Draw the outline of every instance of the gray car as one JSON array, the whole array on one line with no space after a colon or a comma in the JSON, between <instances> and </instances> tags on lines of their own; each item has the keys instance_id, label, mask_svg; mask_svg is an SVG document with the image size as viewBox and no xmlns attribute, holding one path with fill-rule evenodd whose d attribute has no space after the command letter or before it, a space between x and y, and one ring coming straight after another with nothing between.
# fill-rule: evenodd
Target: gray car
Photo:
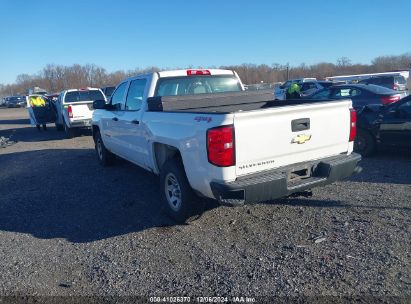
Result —
<instances>
[{"instance_id":1,"label":"gray car","mask_svg":"<svg viewBox=\"0 0 411 304\"><path fill-rule=\"evenodd\" d=\"M366 79L363 80L358 83L361 84L372 84L381 86L397 91L403 91L407 90L407 83L406 78L400 75L385 75L383 76L377 76Z\"/></svg>"}]
</instances>

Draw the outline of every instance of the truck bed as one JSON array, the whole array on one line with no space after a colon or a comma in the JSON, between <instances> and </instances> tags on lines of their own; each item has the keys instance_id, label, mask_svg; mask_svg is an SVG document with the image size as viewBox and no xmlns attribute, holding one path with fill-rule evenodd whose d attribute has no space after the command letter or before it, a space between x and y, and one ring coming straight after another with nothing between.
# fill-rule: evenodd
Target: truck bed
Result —
<instances>
[{"instance_id":1,"label":"truck bed","mask_svg":"<svg viewBox=\"0 0 411 304\"><path fill-rule=\"evenodd\" d=\"M203 113L214 113L225 114L243 111L251 111L261 109L311 103L328 102L324 100L317 100L301 99L280 101L278 100L274 101L272 90L269 91L265 90L263 91L241 92L227 93L190 95L184 96L161 96L148 98L148 111L155 112L180 112Z\"/></svg>"}]
</instances>

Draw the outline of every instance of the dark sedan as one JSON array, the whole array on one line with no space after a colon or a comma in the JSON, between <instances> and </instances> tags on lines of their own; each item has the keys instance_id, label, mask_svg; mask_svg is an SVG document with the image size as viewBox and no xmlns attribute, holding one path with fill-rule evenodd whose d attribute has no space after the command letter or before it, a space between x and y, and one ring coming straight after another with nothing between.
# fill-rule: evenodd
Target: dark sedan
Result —
<instances>
[{"instance_id":1,"label":"dark sedan","mask_svg":"<svg viewBox=\"0 0 411 304\"><path fill-rule=\"evenodd\" d=\"M344 99L348 98L352 100L354 108L358 109L364 106L372 104L383 105L389 104L400 100L400 99L406 95L393 90L380 86L375 85L355 84L349 84L345 85L339 85L330 87L330 88L319 91L304 98L311 99L323 99L327 100L332 99Z\"/></svg>"},{"instance_id":2,"label":"dark sedan","mask_svg":"<svg viewBox=\"0 0 411 304\"><path fill-rule=\"evenodd\" d=\"M357 136L354 145L354 150L364 156L369 155L379 146L389 146L411 148L411 96L409 96L396 103L382 106L373 105L365 107L357 112Z\"/></svg>"},{"instance_id":3,"label":"dark sedan","mask_svg":"<svg viewBox=\"0 0 411 304\"><path fill-rule=\"evenodd\" d=\"M10 108L15 107L25 107L26 105L26 100L25 96L11 96L6 99L5 105Z\"/></svg>"}]
</instances>

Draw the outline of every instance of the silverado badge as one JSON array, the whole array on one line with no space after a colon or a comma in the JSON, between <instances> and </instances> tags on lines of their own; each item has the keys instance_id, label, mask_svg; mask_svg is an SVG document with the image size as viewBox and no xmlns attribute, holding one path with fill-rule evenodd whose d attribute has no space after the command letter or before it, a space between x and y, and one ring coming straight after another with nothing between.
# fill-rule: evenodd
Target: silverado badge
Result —
<instances>
[{"instance_id":1,"label":"silverado badge","mask_svg":"<svg viewBox=\"0 0 411 304\"><path fill-rule=\"evenodd\" d=\"M303 144L311 139L311 135L301 134L299 134L299 135L293 138L291 142L292 143Z\"/></svg>"}]
</instances>

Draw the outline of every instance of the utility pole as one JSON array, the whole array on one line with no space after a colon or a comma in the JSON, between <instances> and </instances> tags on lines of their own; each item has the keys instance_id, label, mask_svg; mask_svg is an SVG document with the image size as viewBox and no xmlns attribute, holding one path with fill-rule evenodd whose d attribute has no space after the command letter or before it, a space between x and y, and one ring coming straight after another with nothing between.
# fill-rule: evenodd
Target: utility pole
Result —
<instances>
[{"instance_id":1,"label":"utility pole","mask_svg":"<svg viewBox=\"0 0 411 304\"><path fill-rule=\"evenodd\" d=\"M286 67L287 75L287 82L289 79L289 65L287 62L287 69Z\"/></svg>"}]
</instances>

